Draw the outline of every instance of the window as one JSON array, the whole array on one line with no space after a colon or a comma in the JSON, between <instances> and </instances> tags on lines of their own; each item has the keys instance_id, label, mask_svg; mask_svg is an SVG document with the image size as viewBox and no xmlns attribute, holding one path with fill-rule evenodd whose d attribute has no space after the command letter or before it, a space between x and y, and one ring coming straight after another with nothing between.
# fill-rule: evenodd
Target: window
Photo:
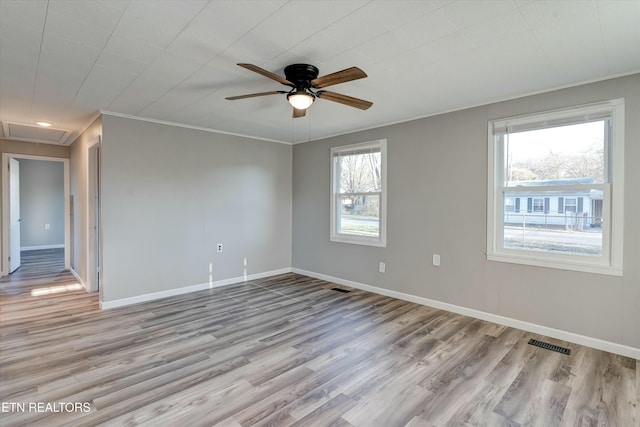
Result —
<instances>
[{"instance_id":1,"label":"window","mask_svg":"<svg viewBox=\"0 0 640 427\"><path fill-rule=\"evenodd\" d=\"M330 239L333 241L375 246L386 246L386 139L372 142L331 148L332 187L331 208L331 228Z\"/></svg>"},{"instance_id":2,"label":"window","mask_svg":"<svg viewBox=\"0 0 640 427\"><path fill-rule=\"evenodd\" d=\"M515 210L515 206L514 208L515 203L514 202L514 198L508 197L506 198L505 199L505 212L514 212Z\"/></svg>"},{"instance_id":3,"label":"window","mask_svg":"<svg viewBox=\"0 0 640 427\"><path fill-rule=\"evenodd\" d=\"M540 212L538 213L544 212L544 199L540 198L534 198L533 201L533 212Z\"/></svg>"},{"instance_id":4,"label":"window","mask_svg":"<svg viewBox=\"0 0 640 427\"><path fill-rule=\"evenodd\" d=\"M563 110L489 121L489 154L487 224L487 258L491 260L616 275L622 275L622 227L624 159L624 99L605 102Z\"/></svg>"},{"instance_id":5,"label":"window","mask_svg":"<svg viewBox=\"0 0 640 427\"><path fill-rule=\"evenodd\" d=\"M573 213L577 212L576 207L577 209L577 199L575 198L565 198L564 201L564 212L567 213L569 212Z\"/></svg>"}]
</instances>

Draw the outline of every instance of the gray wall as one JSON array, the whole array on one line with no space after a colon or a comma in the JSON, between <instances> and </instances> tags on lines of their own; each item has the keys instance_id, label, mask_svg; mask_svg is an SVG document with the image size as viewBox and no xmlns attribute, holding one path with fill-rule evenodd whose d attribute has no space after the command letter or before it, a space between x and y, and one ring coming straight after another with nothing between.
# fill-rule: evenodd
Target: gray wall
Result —
<instances>
[{"instance_id":1,"label":"gray wall","mask_svg":"<svg viewBox=\"0 0 640 427\"><path fill-rule=\"evenodd\" d=\"M20 168L21 248L25 248L56 245L64 247L64 166L63 162L25 159L19 159ZM45 229L44 224L49 224L49 230Z\"/></svg>"},{"instance_id":2,"label":"gray wall","mask_svg":"<svg viewBox=\"0 0 640 427\"><path fill-rule=\"evenodd\" d=\"M291 267L291 180L292 146L105 115L102 120L102 166L103 302L209 282L209 269L211 264L213 281L243 276L244 272L244 258L247 258L247 275ZM217 242L224 243L224 252L216 253Z\"/></svg>"},{"instance_id":3,"label":"gray wall","mask_svg":"<svg viewBox=\"0 0 640 427\"><path fill-rule=\"evenodd\" d=\"M495 314L630 346L640 348L640 175L640 74L627 77L532 96L294 146L293 153L293 267ZM618 277L486 261L486 242L487 121L493 119L622 97L626 99L624 277ZM379 248L329 242L330 167L329 156L330 147L373 140L383 138L388 139L388 199L387 248ZM441 254L441 267L433 267L430 260L433 253ZM378 273L379 261L386 261L386 274Z\"/></svg>"}]
</instances>

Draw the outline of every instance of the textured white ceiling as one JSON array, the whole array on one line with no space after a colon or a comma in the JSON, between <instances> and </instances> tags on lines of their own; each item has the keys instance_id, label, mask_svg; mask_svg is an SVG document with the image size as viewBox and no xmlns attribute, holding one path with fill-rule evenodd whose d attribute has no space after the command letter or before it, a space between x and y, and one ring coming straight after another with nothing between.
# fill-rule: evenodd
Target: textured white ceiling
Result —
<instances>
[{"instance_id":1,"label":"textured white ceiling","mask_svg":"<svg viewBox=\"0 0 640 427\"><path fill-rule=\"evenodd\" d=\"M286 142L306 141L532 93L640 71L640 0L522 0L420 1L278 0L234 1L180 0L0 0L0 121L29 124L45 119L57 128L81 132L99 110ZM330 90L372 101L375 105L366 112L325 100L315 101L305 118L293 119L284 94L228 102L224 97L288 88L235 65L239 62L251 63L281 75L289 63L314 63L323 75L353 66L361 67L370 77L334 86Z\"/></svg>"}]
</instances>

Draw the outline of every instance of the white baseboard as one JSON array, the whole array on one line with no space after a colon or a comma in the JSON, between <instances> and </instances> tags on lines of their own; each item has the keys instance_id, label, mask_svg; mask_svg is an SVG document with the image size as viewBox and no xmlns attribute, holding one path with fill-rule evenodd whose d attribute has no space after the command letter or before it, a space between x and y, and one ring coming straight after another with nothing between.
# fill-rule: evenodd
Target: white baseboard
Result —
<instances>
[{"instance_id":1,"label":"white baseboard","mask_svg":"<svg viewBox=\"0 0 640 427\"><path fill-rule=\"evenodd\" d=\"M378 287L296 268L291 268L292 272L370 292L424 305L487 321L566 341L621 355L640 360L640 349L569 332L490 313L455 305Z\"/></svg>"},{"instance_id":2,"label":"white baseboard","mask_svg":"<svg viewBox=\"0 0 640 427\"><path fill-rule=\"evenodd\" d=\"M29 246L20 248L21 251L41 250L46 249L53 249L64 248L64 244L54 244L52 245L31 246Z\"/></svg>"},{"instance_id":3,"label":"white baseboard","mask_svg":"<svg viewBox=\"0 0 640 427\"><path fill-rule=\"evenodd\" d=\"M291 272L291 267L275 270L243 276L221 280L209 283L205 283L146 294L126 298L110 301L100 301L100 305L101 309L110 309L154 300L198 291L216 288L238 283Z\"/></svg>"}]
</instances>

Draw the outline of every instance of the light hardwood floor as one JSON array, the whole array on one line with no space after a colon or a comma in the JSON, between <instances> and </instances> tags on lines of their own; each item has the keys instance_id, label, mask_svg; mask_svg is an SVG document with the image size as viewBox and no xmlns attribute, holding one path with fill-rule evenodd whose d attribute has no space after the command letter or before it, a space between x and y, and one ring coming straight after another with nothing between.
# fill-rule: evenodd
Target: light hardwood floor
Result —
<instances>
[{"instance_id":1,"label":"light hardwood floor","mask_svg":"<svg viewBox=\"0 0 640 427\"><path fill-rule=\"evenodd\" d=\"M68 273L60 273L49 283L24 283L24 293L0 281L0 379L0 402L89 402L91 413L7 412L0 414L2 426L42 425L257 426L495 426L637 426L639 422L640 361L619 356L423 306L357 290L345 294L331 290L334 284L294 274L288 274L111 310L98 311L96 296L77 291L33 297L32 289L76 282ZM571 348L570 356L527 345L530 337Z\"/></svg>"}]
</instances>

